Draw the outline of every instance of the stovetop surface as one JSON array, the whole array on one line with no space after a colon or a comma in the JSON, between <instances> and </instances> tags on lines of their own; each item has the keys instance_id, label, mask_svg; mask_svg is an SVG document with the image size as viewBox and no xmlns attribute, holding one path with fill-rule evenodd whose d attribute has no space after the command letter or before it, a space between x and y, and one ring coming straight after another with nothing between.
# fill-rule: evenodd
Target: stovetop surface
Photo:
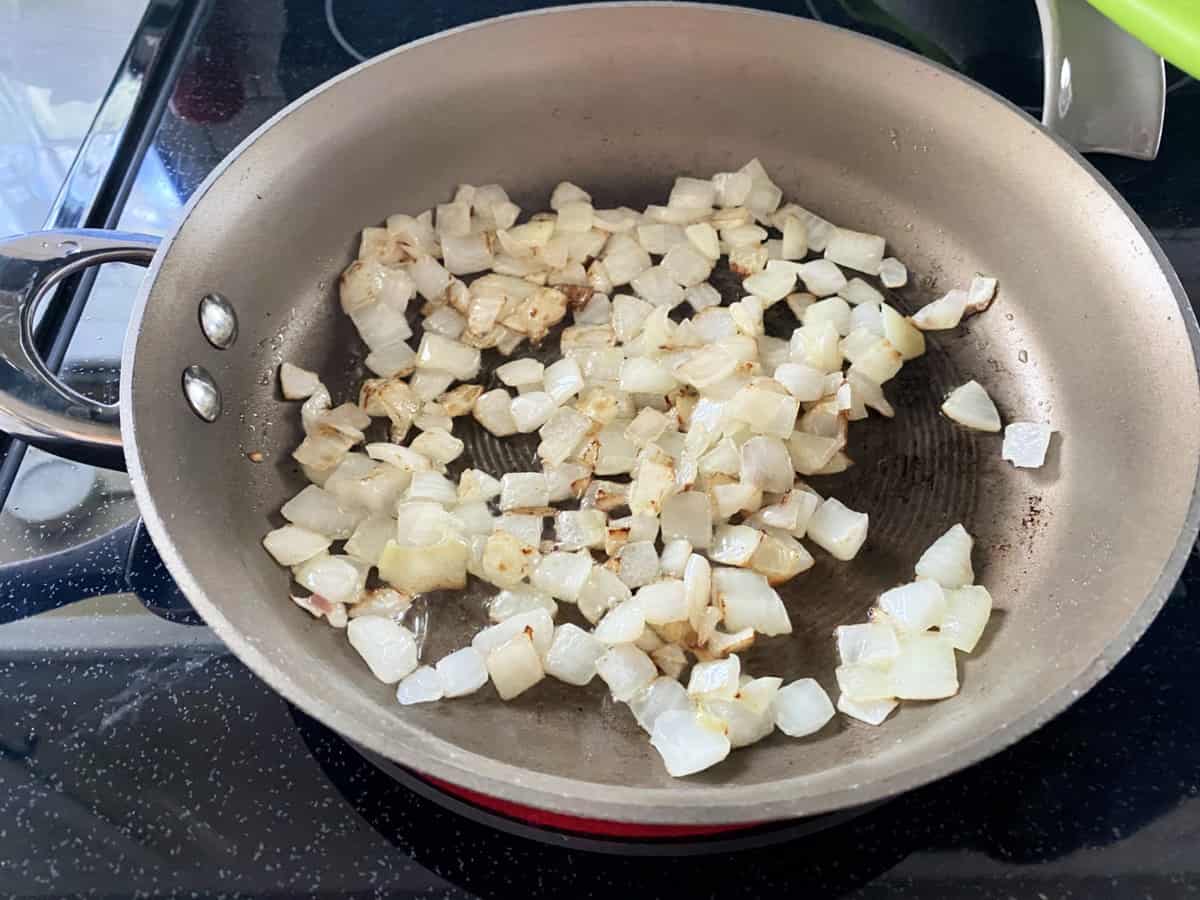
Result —
<instances>
[{"instance_id":1,"label":"stovetop surface","mask_svg":"<svg viewBox=\"0 0 1200 900\"><path fill-rule=\"evenodd\" d=\"M372 895L469 897L726 896L1069 898L1170 898L1200 895L1200 564L1194 556L1166 608L1138 645L1100 685L1047 727L988 761L828 829L759 847L695 842L654 852L596 853L565 837L536 841L461 813L383 774L332 732L295 710L250 674L206 628L171 623L146 612L133 596L105 597L0 626L0 896ZM395 5L362 0L221 0L205 15L119 218L120 227L160 233L171 227L191 192L241 138L285 104L363 57L453 25L535 6L511 0ZM893 40L964 71L1036 113L1040 97L1040 52L1033 4L813 0L756 5L835 22ZM1154 163L1092 158L1155 231L1192 296L1200 296L1200 88L1172 72L1162 153ZM105 531L135 514L124 476L64 468L31 451L24 456L0 516L0 562L39 557ZM121 338L139 273L108 267L97 281L63 364L72 382L103 397L113 393Z\"/></svg>"}]
</instances>

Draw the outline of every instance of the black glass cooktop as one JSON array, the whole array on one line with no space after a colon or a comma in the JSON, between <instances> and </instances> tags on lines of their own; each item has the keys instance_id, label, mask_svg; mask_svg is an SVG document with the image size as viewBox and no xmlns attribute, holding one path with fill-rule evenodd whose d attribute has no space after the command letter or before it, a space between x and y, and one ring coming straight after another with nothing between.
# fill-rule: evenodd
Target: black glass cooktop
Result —
<instances>
[{"instance_id":1,"label":"black glass cooktop","mask_svg":"<svg viewBox=\"0 0 1200 900\"><path fill-rule=\"evenodd\" d=\"M87 586L53 570L50 554L105 535L135 515L123 477L58 463L8 442L0 443L0 563L31 561L44 583L0 605L0 896L84 896L793 897L1170 898L1200 896L1200 564L1193 558L1165 610L1137 646L1096 689L1042 730L982 764L855 816L652 846L581 838L505 821L373 764L324 727L297 712L248 672L207 629L156 616L132 595L108 595L31 617L46 591L112 591L124 584L121 560ZM103 178L55 211L57 224L97 224L160 232L169 228L200 181L247 133L291 100L362 58L453 25L536 6L511 0L391 4L372 0L152 0L126 63L138 103L127 109ZM977 78L1036 114L1041 94L1039 35L1033 4L926 0L798 0L758 5L834 22L905 45ZM1171 71L1162 154L1153 162L1093 158L1157 234L1192 295L1200 294L1200 88ZM42 338L72 383L101 396L113 392L120 336L137 278L107 272L81 288L74 313L48 314Z\"/></svg>"}]
</instances>

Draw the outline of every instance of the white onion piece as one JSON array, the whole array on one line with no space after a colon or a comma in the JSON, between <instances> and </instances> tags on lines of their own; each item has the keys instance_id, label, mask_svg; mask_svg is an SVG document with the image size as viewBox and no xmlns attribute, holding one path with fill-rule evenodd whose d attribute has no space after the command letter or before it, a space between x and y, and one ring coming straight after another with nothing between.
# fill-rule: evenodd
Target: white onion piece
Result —
<instances>
[{"instance_id":1,"label":"white onion piece","mask_svg":"<svg viewBox=\"0 0 1200 900\"><path fill-rule=\"evenodd\" d=\"M396 683L415 669L418 663L418 653L415 639L412 633L389 618L378 616L365 616L349 621L346 631L350 644L364 660L375 677L386 684Z\"/></svg>"},{"instance_id":2,"label":"white onion piece","mask_svg":"<svg viewBox=\"0 0 1200 900\"><path fill-rule=\"evenodd\" d=\"M903 356L885 338L879 338L859 356L850 369L848 375L860 375L878 385L884 384L899 372L903 364Z\"/></svg>"},{"instance_id":3,"label":"white onion piece","mask_svg":"<svg viewBox=\"0 0 1200 900\"><path fill-rule=\"evenodd\" d=\"M377 515L366 518L362 521L344 547L346 553L372 565L378 565L387 543L396 533L396 522L388 515Z\"/></svg>"},{"instance_id":4,"label":"white onion piece","mask_svg":"<svg viewBox=\"0 0 1200 900\"><path fill-rule=\"evenodd\" d=\"M887 673L893 696L900 699L917 700L934 700L954 696L959 686L954 648L951 642L939 634L917 634L902 638L900 652Z\"/></svg>"},{"instance_id":5,"label":"white onion piece","mask_svg":"<svg viewBox=\"0 0 1200 900\"><path fill-rule=\"evenodd\" d=\"M545 656L544 666L546 674L566 683L580 686L588 684L596 674L596 662L608 649L607 645L588 632L572 624L568 623L557 628L551 645Z\"/></svg>"},{"instance_id":6,"label":"white onion piece","mask_svg":"<svg viewBox=\"0 0 1200 900\"><path fill-rule=\"evenodd\" d=\"M632 513L637 514L660 515L665 499L675 491L675 472L673 460L665 454L651 447L649 452L643 453L635 471L629 494L629 506Z\"/></svg>"},{"instance_id":7,"label":"white onion piece","mask_svg":"<svg viewBox=\"0 0 1200 900\"><path fill-rule=\"evenodd\" d=\"M762 488L755 485L740 483L718 484L711 489L713 506L714 504L718 518L726 519L741 511L754 511L761 505L762 495Z\"/></svg>"},{"instance_id":8,"label":"white onion piece","mask_svg":"<svg viewBox=\"0 0 1200 900\"><path fill-rule=\"evenodd\" d=\"M786 362L774 369L774 379L780 383L797 399L804 402L810 402L818 400L823 396L823 372L802 363Z\"/></svg>"},{"instance_id":9,"label":"white onion piece","mask_svg":"<svg viewBox=\"0 0 1200 900\"><path fill-rule=\"evenodd\" d=\"M490 621L497 623L504 621L516 615L540 609L545 610L553 618L557 613L557 605L554 599L548 595L523 585L519 585L511 589L502 590L488 602L488 613Z\"/></svg>"},{"instance_id":10,"label":"white onion piece","mask_svg":"<svg viewBox=\"0 0 1200 900\"><path fill-rule=\"evenodd\" d=\"M967 291L967 305L966 310L968 314L982 312L988 308L994 298L996 288L998 283L996 278L980 275L976 275L972 280Z\"/></svg>"},{"instance_id":11,"label":"white onion piece","mask_svg":"<svg viewBox=\"0 0 1200 900\"><path fill-rule=\"evenodd\" d=\"M584 325L610 325L612 318L612 305L608 293L611 289L611 285L605 273L603 291L597 286L592 268L589 268L589 280L596 291L581 309L575 313L574 319L577 324ZM601 262L597 261L592 266L603 266Z\"/></svg>"},{"instance_id":12,"label":"white onion piece","mask_svg":"<svg viewBox=\"0 0 1200 900\"><path fill-rule=\"evenodd\" d=\"M638 724L648 733L653 733L654 724L660 715L671 710L690 712L692 708L691 701L685 688L674 677L660 676L636 693L628 702Z\"/></svg>"},{"instance_id":13,"label":"white onion piece","mask_svg":"<svg viewBox=\"0 0 1200 900\"><path fill-rule=\"evenodd\" d=\"M599 447L595 465L595 475L613 475L631 472L637 463L637 447L625 435L628 426L625 422L615 421L600 431L597 437Z\"/></svg>"},{"instance_id":14,"label":"white onion piece","mask_svg":"<svg viewBox=\"0 0 1200 900\"><path fill-rule=\"evenodd\" d=\"M465 448L465 443L444 429L430 429L417 436L410 445L410 449L425 456L440 466L444 466L460 456Z\"/></svg>"},{"instance_id":15,"label":"white onion piece","mask_svg":"<svg viewBox=\"0 0 1200 900\"><path fill-rule=\"evenodd\" d=\"M718 306L721 302L721 296L718 290L706 282L689 288L685 293L685 301L697 312L712 307Z\"/></svg>"},{"instance_id":16,"label":"white onion piece","mask_svg":"<svg viewBox=\"0 0 1200 900\"><path fill-rule=\"evenodd\" d=\"M594 424L590 418L568 407L562 407L555 411L538 432L542 440L537 449L538 455L546 465L558 465L566 461L580 443L593 428Z\"/></svg>"},{"instance_id":17,"label":"white onion piece","mask_svg":"<svg viewBox=\"0 0 1200 900\"><path fill-rule=\"evenodd\" d=\"M888 418L894 417L895 411L884 395L882 387L863 373L852 369L848 374L847 378L848 384L851 390L854 403L873 409Z\"/></svg>"},{"instance_id":18,"label":"white onion piece","mask_svg":"<svg viewBox=\"0 0 1200 900\"><path fill-rule=\"evenodd\" d=\"M959 324L965 312L967 301L967 292L955 288L937 300L925 305L912 316L911 321L918 328L924 331L952 329Z\"/></svg>"},{"instance_id":19,"label":"white onion piece","mask_svg":"<svg viewBox=\"0 0 1200 900\"><path fill-rule=\"evenodd\" d=\"M702 348L685 360L675 366L672 372L673 376L698 389L702 390L730 376L738 365L738 360L720 346L708 346Z\"/></svg>"},{"instance_id":20,"label":"white onion piece","mask_svg":"<svg viewBox=\"0 0 1200 900\"><path fill-rule=\"evenodd\" d=\"M476 401L472 413L476 420L495 437L504 437L517 433L518 429L512 413L513 398L504 390L499 388L482 394Z\"/></svg>"},{"instance_id":21,"label":"white onion piece","mask_svg":"<svg viewBox=\"0 0 1200 900\"><path fill-rule=\"evenodd\" d=\"M740 566L747 566L764 537L763 532L745 525L722 524L715 529L712 544L708 551L709 558L715 562L727 565Z\"/></svg>"},{"instance_id":22,"label":"white onion piece","mask_svg":"<svg viewBox=\"0 0 1200 900\"><path fill-rule=\"evenodd\" d=\"M854 701L843 693L837 700L837 709L843 713L868 724L876 726L880 725L899 704L895 699L889 699L866 702Z\"/></svg>"},{"instance_id":23,"label":"white onion piece","mask_svg":"<svg viewBox=\"0 0 1200 900\"><path fill-rule=\"evenodd\" d=\"M856 329L864 329L880 337L884 335L880 304L865 302L852 308L849 326L851 332Z\"/></svg>"},{"instance_id":24,"label":"white onion piece","mask_svg":"<svg viewBox=\"0 0 1200 900\"><path fill-rule=\"evenodd\" d=\"M847 284L838 294L854 307L863 304L873 304L877 306L884 301L884 297L879 291L861 278L855 277L848 280Z\"/></svg>"},{"instance_id":25,"label":"white onion piece","mask_svg":"<svg viewBox=\"0 0 1200 900\"><path fill-rule=\"evenodd\" d=\"M543 679L545 675L539 653L528 634L520 633L487 654L486 663L489 675L501 699L511 700Z\"/></svg>"},{"instance_id":26,"label":"white onion piece","mask_svg":"<svg viewBox=\"0 0 1200 900\"><path fill-rule=\"evenodd\" d=\"M618 575L622 582L631 588L635 588L648 584L659 575L659 557L652 541L638 541L627 543L616 553L619 564Z\"/></svg>"},{"instance_id":27,"label":"white onion piece","mask_svg":"<svg viewBox=\"0 0 1200 900\"><path fill-rule=\"evenodd\" d=\"M707 494L697 491L687 491L670 496L664 501L661 519L661 528L664 541L684 540L692 547L704 549L710 546L712 539L712 520L711 501Z\"/></svg>"},{"instance_id":28,"label":"white onion piece","mask_svg":"<svg viewBox=\"0 0 1200 900\"><path fill-rule=\"evenodd\" d=\"M612 647L596 660L596 672L608 686L614 698L619 701L627 702L656 678L658 674L656 666L648 655L630 643L623 643Z\"/></svg>"},{"instance_id":29,"label":"white onion piece","mask_svg":"<svg viewBox=\"0 0 1200 900\"><path fill-rule=\"evenodd\" d=\"M823 297L835 294L846 286L847 280L839 268L832 262L826 259L820 259L799 265L798 270L799 278L803 281L807 291L819 297Z\"/></svg>"},{"instance_id":30,"label":"white onion piece","mask_svg":"<svg viewBox=\"0 0 1200 900\"><path fill-rule=\"evenodd\" d=\"M828 320L808 326L803 326L795 330L791 336L790 345L791 361L805 364L824 373L830 373L840 371L842 364L842 356L837 328Z\"/></svg>"},{"instance_id":31,"label":"white onion piece","mask_svg":"<svg viewBox=\"0 0 1200 900\"><path fill-rule=\"evenodd\" d=\"M740 474L742 483L754 486L773 493L783 493L791 489L794 478L792 461L787 445L777 437L760 435L747 440L742 446L740 452Z\"/></svg>"},{"instance_id":32,"label":"white onion piece","mask_svg":"<svg viewBox=\"0 0 1200 900\"><path fill-rule=\"evenodd\" d=\"M387 378L410 375L416 367L416 352L403 340L398 340L390 344L372 350L364 360L365 367L377 375Z\"/></svg>"},{"instance_id":33,"label":"white onion piece","mask_svg":"<svg viewBox=\"0 0 1200 900\"><path fill-rule=\"evenodd\" d=\"M632 393L665 395L678 387L678 382L667 368L654 360L644 357L632 357L625 360L620 373L620 389Z\"/></svg>"},{"instance_id":34,"label":"white onion piece","mask_svg":"<svg viewBox=\"0 0 1200 900\"><path fill-rule=\"evenodd\" d=\"M528 514L506 513L495 519L495 531L508 533L530 548L536 548L540 543L543 531L543 517L537 513Z\"/></svg>"},{"instance_id":35,"label":"white onion piece","mask_svg":"<svg viewBox=\"0 0 1200 900\"><path fill-rule=\"evenodd\" d=\"M753 186L753 178L751 174L744 172L731 172L729 173L718 173L712 177L711 181L715 189L715 205L725 209L740 207L745 203Z\"/></svg>"},{"instance_id":36,"label":"white onion piece","mask_svg":"<svg viewBox=\"0 0 1200 900\"><path fill-rule=\"evenodd\" d=\"M836 227L829 237L824 249L825 259L870 275L877 275L882 261L886 242L883 237Z\"/></svg>"},{"instance_id":37,"label":"white onion piece","mask_svg":"<svg viewBox=\"0 0 1200 900\"><path fill-rule=\"evenodd\" d=\"M674 578L682 578L688 561L692 554L693 546L688 540L684 539L664 540L663 550L660 555L660 569L664 574Z\"/></svg>"},{"instance_id":38,"label":"white onion piece","mask_svg":"<svg viewBox=\"0 0 1200 900\"><path fill-rule=\"evenodd\" d=\"M687 621L688 616L688 606L683 581L676 579L667 579L640 587L634 596L634 601L642 610L645 621L650 625L663 625L673 622Z\"/></svg>"},{"instance_id":39,"label":"white onion piece","mask_svg":"<svg viewBox=\"0 0 1200 900\"><path fill-rule=\"evenodd\" d=\"M348 620L347 608L344 604L332 602L320 594L315 593L305 596L290 595L290 599L298 606L315 618L325 618L328 624L333 628L342 629L346 627Z\"/></svg>"},{"instance_id":40,"label":"white onion piece","mask_svg":"<svg viewBox=\"0 0 1200 900\"><path fill-rule=\"evenodd\" d=\"M570 462L544 468L549 493L550 503L562 502L571 499L580 499L589 482L592 474L592 467Z\"/></svg>"},{"instance_id":41,"label":"white onion piece","mask_svg":"<svg viewBox=\"0 0 1200 900\"><path fill-rule=\"evenodd\" d=\"M700 699L717 698L732 699L739 691L740 661L735 653L726 659L696 663L692 668L687 688L688 694L694 698Z\"/></svg>"},{"instance_id":42,"label":"white onion piece","mask_svg":"<svg viewBox=\"0 0 1200 900\"><path fill-rule=\"evenodd\" d=\"M653 305L670 309L683 301L684 289L676 282L671 273L662 265L650 267L632 278L631 283L636 293Z\"/></svg>"},{"instance_id":43,"label":"white onion piece","mask_svg":"<svg viewBox=\"0 0 1200 900\"><path fill-rule=\"evenodd\" d=\"M403 494L405 501L429 501L445 505L454 503L457 499L457 489L455 484L437 471L413 471L408 487Z\"/></svg>"},{"instance_id":44,"label":"white onion piece","mask_svg":"<svg viewBox=\"0 0 1200 900\"><path fill-rule=\"evenodd\" d=\"M926 549L916 564L915 571L918 577L935 581L944 588L952 589L971 584L974 578L971 556L973 545L973 538L960 523L953 526Z\"/></svg>"},{"instance_id":45,"label":"white onion piece","mask_svg":"<svg viewBox=\"0 0 1200 900\"><path fill-rule=\"evenodd\" d=\"M899 642L895 631L889 624L882 622L871 622L837 627L836 636L839 657L842 665L861 665L883 667L889 666L899 652Z\"/></svg>"},{"instance_id":46,"label":"white onion piece","mask_svg":"<svg viewBox=\"0 0 1200 900\"><path fill-rule=\"evenodd\" d=\"M867 665L841 665L834 671L841 694L857 702L870 702L892 698L893 691L887 670Z\"/></svg>"},{"instance_id":47,"label":"white onion piece","mask_svg":"<svg viewBox=\"0 0 1200 900\"><path fill-rule=\"evenodd\" d=\"M812 567L816 562L805 548L789 534L779 529L771 529L763 538L749 562L748 567L765 576L770 584L781 584Z\"/></svg>"},{"instance_id":48,"label":"white onion piece","mask_svg":"<svg viewBox=\"0 0 1200 900\"><path fill-rule=\"evenodd\" d=\"M762 388L753 383L738 391L726 405L728 417L745 423L754 434L772 436L777 439L789 437L794 429L799 410L799 401L793 396Z\"/></svg>"},{"instance_id":49,"label":"white onion piece","mask_svg":"<svg viewBox=\"0 0 1200 900\"><path fill-rule=\"evenodd\" d=\"M411 705L439 700L444 696L444 687L440 676L435 669L429 666L420 666L402 679L398 685L396 695L397 701L402 705Z\"/></svg>"},{"instance_id":50,"label":"white onion piece","mask_svg":"<svg viewBox=\"0 0 1200 900\"><path fill-rule=\"evenodd\" d=\"M948 640L956 649L969 653L973 651L985 629L993 606L992 598L986 588L974 584L946 591L947 605L939 630L940 635Z\"/></svg>"},{"instance_id":51,"label":"white onion piece","mask_svg":"<svg viewBox=\"0 0 1200 900\"><path fill-rule=\"evenodd\" d=\"M476 469L466 469L460 477L457 493L458 499L461 502L480 500L485 501L498 497L501 491L500 481L487 473ZM368 445L369 453L371 445Z\"/></svg>"},{"instance_id":52,"label":"white onion piece","mask_svg":"<svg viewBox=\"0 0 1200 900\"><path fill-rule=\"evenodd\" d=\"M614 286L629 284L634 279L650 268L652 263L649 253L635 240L621 233L610 238L602 259L609 279Z\"/></svg>"},{"instance_id":53,"label":"white onion piece","mask_svg":"<svg viewBox=\"0 0 1200 900\"><path fill-rule=\"evenodd\" d=\"M835 296L818 301L807 307L804 311L803 324L809 326L827 322L835 328L840 336L849 334L851 322L851 309L843 298Z\"/></svg>"},{"instance_id":54,"label":"white onion piece","mask_svg":"<svg viewBox=\"0 0 1200 900\"><path fill-rule=\"evenodd\" d=\"M921 632L941 625L947 609L946 597L940 585L936 581L925 579L887 590L880 595L879 602L880 607L897 627L907 632ZM876 699L856 696L853 699Z\"/></svg>"},{"instance_id":55,"label":"white onion piece","mask_svg":"<svg viewBox=\"0 0 1200 900\"><path fill-rule=\"evenodd\" d=\"M631 601L617 603L600 620L594 631L595 638L608 645L631 644L639 639L646 627L645 617L641 606Z\"/></svg>"},{"instance_id":56,"label":"white onion piece","mask_svg":"<svg viewBox=\"0 0 1200 900\"><path fill-rule=\"evenodd\" d=\"M513 615L501 622L483 629L476 634L472 640L471 645L485 659L493 651L519 634L531 632L533 644L539 654L544 654L551 646L555 627L550 614L542 607Z\"/></svg>"},{"instance_id":57,"label":"white onion piece","mask_svg":"<svg viewBox=\"0 0 1200 900\"><path fill-rule=\"evenodd\" d=\"M890 306L884 304L880 310L884 336L893 347L900 352L904 360L910 360L920 356L925 352L925 338L919 329Z\"/></svg>"},{"instance_id":58,"label":"white onion piece","mask_svg":"<svg viewBox=\"0 0 1200 900\"><path fill-rule=\"evenodd\" d=\"M697 632L711 598L711 564L702 556L693 552L689 557L684 569L683 579L685 594L688 606L688 621Z\"/></svg>"},{"instance_id":59,"label":"white onion piece","mask_svg":"<svg viewBox=\"0 0 1200 900\"><path fill-rule=\"evenodd\" d=\"M500 510L504 511L523 508L545 507L549 502L549 489L545 474L525 472L523 473L508 473L501 477L501 491L499 505Z\"/></svg>"},{"instance_id":60,"label":"white onion piece","mask_svg":"<svg viewBox=\"0 0 1200 900\"><path fill-rule=\"evenodd\" d=\"M558 212L564 206L571 203L591 203L592 198L586 191L570 182L564 181L557 184L550 197L550 208Z\"/></svg>"},{"instance_id":61,"label":"white onion piece","mask_svg":"<svg viewBox=\"0 0 1200 900\"><path fill-rule=\"evenodd\" d=\"M866 540L869 522L869 514L855 512L847 508L835 498L827 498L817 509L808 524L807 533L808 537L836 558L843 561L848 561L854 558Z\"/></svg>"},{"instance_id":62,"label":"white onion piece","mask_svg":"<svg viewBox=\"0 0 1200 900\"><path fill-rule=\"evenodd\" d=\"M806 678L794 681L779 689L774 699L775 726L791 737L802 737L819 731L833 718L834 708L827 693L814 679Z\"/></svg>"},{"instance_id":63,"label":"white onion piece","mask_svg":"<svg viewBox=\"0 0 1200 900\"><path fill-rule=\"evenodd\" d=\"M662 758L669 774L675 777L683 777L709 768L727 757L731 747L728 737L723 733L702 724L697 713L690 710L669 709L660 713L654 721L651 742Z\"/></svg>"},{"instance_id":64,"label":"white onion piece","mask_svg":"<svg viewBox=\"0 0 1200 900\"><path fill-rule=\"evenodd\" d=\"M556 405L561 405L576 395L583 387L583 376L576 360L568 357L560 360L552 364L545 369L544 383L546 392L553 398Z\"/></svg>"},{"instance_id":65,"label":"white onion piece","mask_svg":"<svg viewBox=\"0 0 1200 900\"><path fill-rule=\"evenodd\" d=\"M495 372L498 378L505 384L511 387L517 387L536 384L540 385L543 381L545 366L540 361L530 358L524 358L506 363L496 368Z\"/></svg>"},{"instance_id":66,"label":"white onion piece","mask_svg":"<svg viewBox=\"0 0 1200 900\"><path fill-rule=\"evenodd\" d=\"M689 242L683 227L676 224L662 224L648 223L637 226L637 242L649 253L653 253L657 256L667 253L672 247Z\"/></svg>"},{"instance_id":67,"label":"white onion piece","mask_svg":"<svg viewBox=\"0 0 1200 900\"><path fill-rule=\"evenodd\" d=\"M671 279L677 284L687 288L698 286L707 280L713 269L713 260L698 249L689 241L675 244L665 255L662 262L662 267ZM682 302L682 296L678 302Z\"/></svg>"},{"instance_id":68,"label":"white onion piece","mask_svg":"<svg viewBox=\"0 0 1200 900\"><path fill-rule=\"evenodd\" d=\"M437 662L435 669L441 680L444 696L449 698L467 695L473 693L487 683L489 677L484 656L473 646L468 646L447 655Z\"/></svg>"},{"instance_id":69,"label":"white onion piece","mask_svg":"<svg viewBox=\"0 0 1200 900\"><path fill-rule=\"evenodd\" d=\"M951 391L940 410L949 418L969 428L989 432L999 432L1001 428L1000 416L992 400L983 387L973 380Z\"/></svg>"},{"instance_id":70,"label":"white onion piece","mask_svg":"<svg viewBox=\"0 0 1200 900\"><path fill-rule=\"evenodd\" d=\"M555 223L556 233L576 234L589 232L593 226L594 216L594 211L590 202L584 201L574 201L561 205L558 209L558 216Z\"/></svg>"},{"instance_id":71,"label":"white onion piece","mask_svg":"<svg viewBox=\"0 0 1200 900\"><path fill-rule=\"evenodd\" d=\"M884 286L893 289L902 287L907 283L908 273L906 266L899 260L893 257L887 257L881 261L878 274L881 282Z\"/></svg>"},{"instance_id":72,"label":"white onion piece","mask_svg":"<svg viewBox=\"0 0 1200 900\"><path fill-rule=\"evenodd\" d=\"M1048 425L1028 422L1014 422L1005 426L1002 448L1002 459L1009 461L1016 467L1039 468L1044 464L1046 455L1053 431Z\"/></svg>"},{"instance_id":73,"label":"white onion piece","mask_svg":"<svg viewBox=\"0 0 1200 900\"><path fill-rule=\"evenodd\" d=\"M631 591L611 569L598 565L593 567L577 599L577 605L581 614L590 622L597 623L608 610L631 598ZM618 643L627 641L612 641ZM685 589L687 584L685 576Z\"/></svg>"},{"instance_id":74,"label":"white onion piece","mask_svg":"<svg viewBox=\"0 0 1200 900\"><path fill-rule=\"evenodd\" d=\"M351 558L320 553L304 561L294 568L293 577L297 583L328 601L339 604L353 602L362 589L365 576Z\"/></svg>"},{"instance_id":75,"label":"white onion piece","mask_svg":"<svg viewBox=\"0 0 1200 900\"><path fill-rule=\"evenodd\" d=\"M644 407L624 431L625 438L639 448L644 447L655 442L667 429L669 422L666 415L650 407Z\"/></svg>"},{"instance_id":76,"label":"white onion piece","mask_svg":"<svg viewBox=\"0 0 1200 900\"><path fill-rule=\"evenodd\" d=\"M263 539L263 545L276 561L283 566L293 566L312 558L326 551L332 542L329 537L294 525L287 525L269 532Z\"/></svg>"},{"instance_id":77,"label":"white onion piece","mask_svg":"<svg viewBox=\"0 0 1200 900\"><path fill-rule=\"evenodd\" d=\"M783 299L794 289L797 276L796 266L790 264L780 265L777 261L767 262L763 271L750 276L743 281L743 289L769 303L773 303Z\"/></svg>"},{"instance_id":78,"label":"white onion piece","mask_svg":"<svg viewBox=\"0 0 1200 900\"><path fill-rule=\"evenodd\" d=\"M556 538L560 549L567 551L603 547L606 534L606 516L601 510L565 510L557 513L555 522Z\"/></svg>"},{"instance_id":79,"label":"white onion piece","mask_svg":"<svg viewBox=\"0 0 1200 900\"><path fill-rule=\"evenodd\" d=\"M777 592L770 586L765 577L756 572L734 568L716 567L711 572L713 601L722 610L725 626L733 632L748 628L767 636L792 633L792 626L785 607Z\"/></svg>"},{"instance_id":80,"label":"white onion piece","mask_svg":"<svg viewBox=\"0 0 1200 900\"><path fill-rule=\"evenodd\" d=\"M418 594L441 589L461 589L466 586L467 576L468 544L461 536L448 535L437 543L426 546L403 545L390 540L379 558L379 577L404 593Z\"/></svg>"},{"instance_id":81,"label":"white onion piece","mask_svg":"<svg viewBox=\"0 0 1200 900\"><path fill-rule=\"evenodd\" d=\"M532 585L557 599L569 602L576 601L593 568L593 561L588 551L582 550L574 553L560 552L551 553L543 557L531 576Z\"/></svg>"},{"instance_id":82,"label":"white onion piece","mask_svg":"<svg viewBox=\"0 0 1200 900\"><path fill-rule=\"evenodd\" d=\"M309 398L321 385L321 381L316 373L298 367L290 363L284 362L280 367L279 373L281 389L284 398L290 400L297 400Z\"/></svg>"}]
</instances>

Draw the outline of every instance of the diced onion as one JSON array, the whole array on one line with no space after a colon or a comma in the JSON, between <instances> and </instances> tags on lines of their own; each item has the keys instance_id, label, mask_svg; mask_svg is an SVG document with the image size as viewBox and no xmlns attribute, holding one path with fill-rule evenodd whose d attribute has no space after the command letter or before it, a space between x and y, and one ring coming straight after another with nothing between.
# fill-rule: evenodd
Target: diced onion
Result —
<instances>
[{"instance_id":1,"label":"diced onion","mask_svg":"<svg viewBox=\"0 0 1200 900\"><path fill-rule=\"evenodd\" d=\"M1016 467L1033 468L1040 468L1044 463L1053 431L1048 425L1028 422L1014 422L1005 426L1002 448L1002 459L1009 461Z\"/></svg>"},{"instance_id":2,"label":"diced onion","mask_svg":"<svg viewBox=\"0 0 1200 900\"><path fill-rule=\"evenodd\" d=\"M945 415L960 424L972 429L989 432L999 432L1001 428L1000 416L992 400L983 387L973 380L951 391L941 408Z\"/></svg>"}]
</instances>

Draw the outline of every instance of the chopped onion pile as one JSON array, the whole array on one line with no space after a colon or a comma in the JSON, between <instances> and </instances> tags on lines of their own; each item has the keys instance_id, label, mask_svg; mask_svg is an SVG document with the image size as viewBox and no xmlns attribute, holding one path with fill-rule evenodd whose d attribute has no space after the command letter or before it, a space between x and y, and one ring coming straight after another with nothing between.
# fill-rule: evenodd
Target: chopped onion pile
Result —
<instances>
[{"instance_id":1,"label":"chopped onion pile","mask_svg":"<svg viewBox=\"0 0 1200 900\"><path fill-rule=\"evenodd\" d=\"M992 609L992 599L986 588L975 584L971 556L974 540L959 523L935 541L922 555L915 566L916 580L881 593L867 623L837 627L836 635L840 664L835 673L840 692L837 708L847 715L873 725L881 724L902 700L935 700L953 696L959 688L955 650L971 654L981 637Z\"/></svg>"},{"instance_id":2,"label":"chopped onion pile","mask_svg":"<svg viewBox=\"0 0 1200 900\"><path fill-rule=\"evenodd\" d=\"M293 454L311 483L282 508L287 524L265 536L264 546L308 593L292 600L347 635L370 669L405 705L468 695L491 681L501 699L512 700L548 676L576 686L598 677L631 711L675 777L695 773L778 730L795 738L819 731L834 715L834 705L818 682L743 674L739 656L761 639L791 634L793 624L775 587L814 566L813 545L839 562L853 561L868 537L869 517L799 480L847 470L848 425L871 414L895 416L882 387L925 349L924 329L950 328L991 301L996 280L981 277L907 318L887 303L879 288L905 285L909 272L878 236L838 227L789 202L755 159L736 172L676 180L665 207L596 209L586 191L565 181L555 188L547 211L518 224L521 212L499 185L461 186L449 204L363 230L359 256L340 277L340 303L370 350L358 401L336 405L317 375L286 362L279 371L284 398L301 401L305 438ZM942 537L917 564L920 580L884 593L875 621L839 629L838 710L877 725L901 699L934 699L958 690L953 650L972 650L991 610L986 590L971 585L970 540L963 531ZM404 616L416 594L465 588L471 576L496 586L487 626L466 646L427 666ZM541 471L492 474L454 464L465 451L454 420L469 415L496 438L537 433ZM947 414L975 427L992 424L970 384L947 400ZM782 301L798 320L787 340L764 333L764 310ZM727 305L709 280L719 265L740 276L744 297ZM562 354L550 364L516 354L553 336ZM485 350L509 359L484 363ZM578 621L554 624L560 611Z\"/></svg>"}]
</instances>

